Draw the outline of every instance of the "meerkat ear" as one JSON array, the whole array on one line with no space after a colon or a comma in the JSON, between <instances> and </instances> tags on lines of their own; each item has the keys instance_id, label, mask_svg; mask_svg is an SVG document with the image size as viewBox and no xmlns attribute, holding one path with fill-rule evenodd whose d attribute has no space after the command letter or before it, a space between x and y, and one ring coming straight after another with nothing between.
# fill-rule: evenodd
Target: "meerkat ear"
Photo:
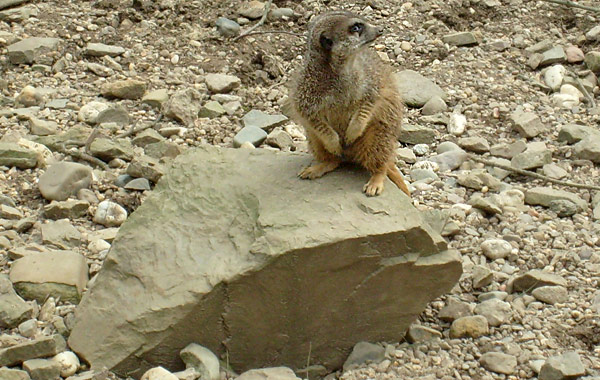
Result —
<instances>
[{"instance_id":1,"label":"meerkat ear","mask_svg":"<svg viewBox=\"0 0 600 380\"><path fill-rule=\"evenodd\" d=\"M333 45L333 41L322 34L320 37L320 44L322 48L326 51L331 51Z\"/></svg>"}]
</instances>

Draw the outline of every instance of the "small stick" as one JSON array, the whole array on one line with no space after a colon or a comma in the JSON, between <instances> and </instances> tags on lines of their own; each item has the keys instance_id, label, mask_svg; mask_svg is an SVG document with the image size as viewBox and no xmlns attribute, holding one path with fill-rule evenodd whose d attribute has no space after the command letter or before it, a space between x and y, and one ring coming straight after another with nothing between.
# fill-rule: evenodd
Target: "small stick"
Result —
<instances>
[{"instance_id":1,"label":"small stick","mask_svg":"<svg viewBox=\"0 0 600 380\"><path fill-rule=\"evenodd\" d=\"M585 87L581 79L575 74L571 72L578 84L587 100L589 101L592 107L595 107L596 105L593 96L591 96L587 89Z\"/></svg>"},{"instance_id":2,"label":"small stick","mask_svg":"<svg viewBox=\"0 0 600 380\"><path fill-rule=\"evenodd\" d=\"M472 154L468 154L468 158L474 161L482 163L486 165L498 168L522 175L528 176L539 179L556 184L571 187L592 190L600 190L600 186L582 184L554 179L531 171L514 168L510 166L498 163L476 156Z\"/></svg>"},{"instance_id":3,"label":"small stick","mask_svg":"<svg viewBox=\"0 0 600 380\"><path fill-rule=\"evenodd\" d=\"M122 138L131 136L140 132L147 129L151 128L155 126L162 120L163 114L161 113L153 122L147 125L140 127L136 129L135 126L137 122L133 124L129 131L128 131L116 136L118 138Z\"/></svg>"},{"instance_id":4,"label":"small stick","mask_svg":"<svg viewBox=\"0 0 600 380\"><path fill-rule=\"evenodd\" d=\"M88 154L90 153L90 147L93 142L98 135L99 134L98 127L95 127L90 135L87 140L84 146L84 152Z\"/></svg>"},{"instance_id":5,"label":"small stick","mask_svg":"<svg viewBox=\"0 0 600 380\"><path fill-rule=\"evenodd\" d=\"M268 16L273 0L270 0L266 3L263 14L260 20L254 25L234 39L233 41L236 41L247 36L249 33L253 31L260 26L264 24Z\"/></svg>"},{"instance_id":6,"label":"small stick","mask_svg":"<svg viewBox=\"0 0 600 380\"><path fill-rule=\"evenodd\" d=\"M542 0L540 1L547 2L562 5L569 7L572 7L591 11L596 12L600 12L600 8L592 7L578 4L572 1L566 0Z\"/></svg>"},{"instance_id":7,"label":"small stick","mask_svg":"<svg viewBox=\"0 0 600 380\"><path fill-rule=\"evenodd\" d=\"M81 152L77 150L70 150L66 149L65 144L61 144L56 150L62 153L81 160L89 162L98 166L105 170L109 170L109 166L105 162L84 152Z\"/></svg>"}]
</instances>

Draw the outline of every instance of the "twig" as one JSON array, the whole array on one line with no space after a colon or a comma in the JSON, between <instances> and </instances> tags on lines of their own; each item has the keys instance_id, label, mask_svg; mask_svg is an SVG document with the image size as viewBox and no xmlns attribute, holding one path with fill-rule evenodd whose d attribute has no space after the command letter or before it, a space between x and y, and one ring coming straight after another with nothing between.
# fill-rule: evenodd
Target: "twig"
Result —
<instances>
[{"instance_id":1,"label":"twig","mask_svg":"<svg viewBox=\"0 0 600 380\"><path fill-rule=\"evenodd\" d=\"M529 176L535 178L540 179L544 181L564 186L584 189L593 190L600 190L600 186L590 185L559 180L548 177L531 171L514 168L510 166L494 162L490 160L485 159L472 154L468 154L468 158L474 161L482 163L486 165L498 168L522 175Z\"/></svg>"},{"instance_id":2,"label":"twig","mask_svg":"<svg viewBox=\"0 0 600 380\"><path fill-rule=\"evenodd\" d=\"M249 33L253 31L260 26L264 24L268 16L268 14L272 5L273 0L270 0L266 3L263 14L260 20L254 25L234 39L233 41L236 41L247 36Z\"/></svg>"},{"instance_id":3,"label":"twig","mask_svg":"<svg viewBox=\"0 0 600 380\"><path fill-rule=\"evenodd\" d=\"M301 38L305 37L305 35L292 32L275 30L276 31L259 31L247 33L246 32L243 36L241 35L235 38L234 41L241 38L254 35L269 34L286 34L295 36Z\"/></svg>"},{"instance_id":4,"label":"twig","mask_svg":"<svg viewBox=\"0 0 600 380\"><path fill-rule=\"evenodd\" d=\"M572 1L566 0L542 0L540 1L547 2L562 5L569 7L572 7L591 11L596 12L600 12L600 8L592 7L578 4Z\"/></svg>"},{"instance_id":5,"label":"twig","mask_svg":"<svg viewBox=\"0 0 600 380\"><path fill-rule=\"evenodd\" d=\"M70 150L66 149L65 144L62 144L55 149L59 152L81 160L89 162L98 166L105 170L109 170L109 166L105 162L84 152L81 152L77 150Z\"/></svg>"},{"instance_id":6,"label":"twig","mask_svg":"<svg viewBox=\"0 0 600 380\"><path fill-rule=\"evenodd\" d=\"M153 122L147 125L145 125L136 129L135 126L137 122L133 124L129 131L128 131L116 136L118 138L122 138L131 136L140 132L147 129L151 128L155 126L162 120L163 114L161 113Z\"/></svg>"},{"instance_id":7,"label":"twig","mask_svg":"<svg viewBox=\"0 0 600 380\"><path fill-rule=\"evenodd\" d=\"M590 103L592 107L596 106L593 96L591 96L587 89L585 87L582 81L579 77L579 76L574 73L570 71L570 72L575 79L578 85L586 98Z\"/></svg>"},{"instance_id":8,"label":"twig","mask_svg":"<svg viewBox=\"0 0 600 380\"><path fill-rule=\"evenodd\" d=\"M98 127L95 127L92 132L89 136L84 145L84 152L88 154L90 153L90 147L93 142L98 135L99 134Z\"/></svg>"}]
</instances>

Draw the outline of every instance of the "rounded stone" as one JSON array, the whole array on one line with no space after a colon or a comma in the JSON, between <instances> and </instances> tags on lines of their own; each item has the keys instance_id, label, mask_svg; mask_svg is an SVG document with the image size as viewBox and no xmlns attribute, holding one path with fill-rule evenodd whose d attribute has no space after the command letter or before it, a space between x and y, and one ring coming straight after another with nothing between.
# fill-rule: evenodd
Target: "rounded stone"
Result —
<instances>
[{"instance_id":1,"label":"rounded stone","mask_svg":"<svg viewBox=\"0 0 600 380\"><path fill-rule=\"evenodd\" d=\"M105 200L100 203L94 216L93 221L96 223L101 224L107 227L112 227L119 226L126 220L127 216L127 211L121 206L111 201Z\"/></svg>"},{"instance_id":2,"label":"rounded stone","mask_svg":"<svg viewBox=\"0 0 600 380\"><path fill-rule=\"evenodd\" d=\"M89 187L92 181L92 171L90 167L82 164L70 162L60 162L49 167L44 174L40 176L38 184L39 189L43 197L48 200L52 200L63 201L76 194L81 189Z\"/></svg>"},{"instance_id":3,"label":"rounded stone","mask_svg":"<svg viewBox=\"0 0 600 380\"><path fill-rule=\"evenodd\" d=\"M480 244L484 255L489 259L494 260L507 257L512 251L512 247L510 243L504 240L500 239L489 239Z\"/></svg>"},{"instance_id":4,"label":"rounded stone","mask_svg":"<svg viewBox=\"0 0 600 380\"><path fill-rule=\"evenodd\" d=\"M60 365L60 373L61 377L66 378L75 374L79 368L80 362L77 356L73 352L69 351L65 351L53 356L52 360L56 362Z\"/></svg>"}]
</instances>

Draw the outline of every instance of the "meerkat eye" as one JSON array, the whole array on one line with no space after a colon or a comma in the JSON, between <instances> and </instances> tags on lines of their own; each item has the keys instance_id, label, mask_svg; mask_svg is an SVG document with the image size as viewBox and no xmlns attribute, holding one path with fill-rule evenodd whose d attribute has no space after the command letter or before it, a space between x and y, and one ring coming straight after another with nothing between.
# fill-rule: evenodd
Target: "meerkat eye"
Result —
<instances>
[{"instance_id":1,"label":"meerkat eye","mask_svg":"<svg viewBox=\"0 0 600 380\"><path fill-rule=\"evenodd\" d=\"M364 28L364 24L360 23L356 23L350 27L350 32L353 33L362 33L362 32Z\"/></svg>"},{"instance_id":2,"label":"meerkat eye","mask_svg":"<svg viewBox=\"0 0 600 380\"><path fill-rule=\"evenodd\" d=\"M333 41L325 36L326 35L321 35L319 40L321 45L324 50L329 51L331 50L333 45Z\"/></svg>"}]
</instances>

